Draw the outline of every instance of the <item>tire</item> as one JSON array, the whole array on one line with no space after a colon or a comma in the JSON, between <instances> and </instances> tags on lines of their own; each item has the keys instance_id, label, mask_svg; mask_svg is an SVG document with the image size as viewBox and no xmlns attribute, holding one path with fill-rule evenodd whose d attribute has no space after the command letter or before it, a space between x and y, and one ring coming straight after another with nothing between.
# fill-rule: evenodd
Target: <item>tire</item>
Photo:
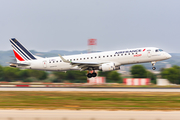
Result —
<instances>
[{"instance_id":1,"label":"tire","mask_svg":"<svg viewBox=\"0 0 180 120\"><path fill-rule=\"evenodd\" d=\"M156 67L152 67L153 70L156 70Z\"/></svg>"},{"instance_id":2,"label":"tire","mask_svg":"<svg viewBox=\"0 0 180 120\"><path fill-rule=\"evenodd\" d=\"M98 75L95 73L96 72L92 73L92 77L96 77Z\"/></svg>"},{"instance_id":3,"label":"tire","mask_svg":"<svg viewBox=\"0 0 180 120\"><path fill-rule=\"evenodd\" d=\"M90 74L89 72L87 75L88 78L91 78L92 76L91 72Z\"/></svg>"}]
</instances>

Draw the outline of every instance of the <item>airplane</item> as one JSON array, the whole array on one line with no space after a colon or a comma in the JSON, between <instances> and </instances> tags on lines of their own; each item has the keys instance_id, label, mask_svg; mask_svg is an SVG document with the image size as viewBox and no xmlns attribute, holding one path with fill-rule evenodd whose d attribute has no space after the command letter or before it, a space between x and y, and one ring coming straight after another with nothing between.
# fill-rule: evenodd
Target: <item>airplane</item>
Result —
<instances>
[{"instance_id":1,"label":"airplane","mask_svg":"<svg viewBox=\"0 0 180 120\"><path fill-rule=\"evenodd\" d=\"M154 70L156 69L155 64L156 62L164 60L171 58L171 55L161 49L154 47L149 47L139 48L120 50L92 53L75 55L61 56L60 53L58 57L54 57L44 58L37 56L34 55L27 49L15 38L11 38L10 40L13 51L16 58L16 62L10 64L11 67L14 67L26 69L31 69L49 71L59 71L78 70L82 71L86 70L88 71L87 76L89 78L98 76L95 70L106 71L120 70L120 66L123 65L140 63L144 63L151 62L152 66L153 71Z\"/></svg>"}]
</instances>

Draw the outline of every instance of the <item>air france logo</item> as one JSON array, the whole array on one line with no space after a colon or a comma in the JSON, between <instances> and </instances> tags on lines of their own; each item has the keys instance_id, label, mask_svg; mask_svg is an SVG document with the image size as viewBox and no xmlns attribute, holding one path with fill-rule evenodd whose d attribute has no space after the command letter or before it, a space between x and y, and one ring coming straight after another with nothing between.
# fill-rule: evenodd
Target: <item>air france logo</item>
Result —
<instances>
[{"instance_id":1,"label":"air france logo","mask_svg":"<svg viewBox=\"0 0 180 120\"><path fill-rule=\"evenodd\" d=\"M134 49L136 50L131 50L123 51L115 52L115 54L130 53L136 52L140 52L143 50L140 49ZM144 52L146 50L144 49L143 49Z\"/></svg>"}]
</instances>

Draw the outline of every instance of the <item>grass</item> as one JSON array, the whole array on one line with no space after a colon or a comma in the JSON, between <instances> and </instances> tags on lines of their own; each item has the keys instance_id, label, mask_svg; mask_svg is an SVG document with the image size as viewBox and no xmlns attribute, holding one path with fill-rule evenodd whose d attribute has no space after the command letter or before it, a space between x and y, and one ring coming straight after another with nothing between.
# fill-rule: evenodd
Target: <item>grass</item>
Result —
<instances>
[{"instance_id":1,"label":"grass","mask_svg":"<svg viewBox=\"0 0 180 120\"><path fill-rule=\"evenodd\" d=\"M141 92L34 92L36 91L30 92L23 92L11 91L13 92L7 91L1 91L0 94L0 109L100 109L119 110L123 109L148 110L180 110L180 93L167 93Z\"/></svg>"}]
</instances>

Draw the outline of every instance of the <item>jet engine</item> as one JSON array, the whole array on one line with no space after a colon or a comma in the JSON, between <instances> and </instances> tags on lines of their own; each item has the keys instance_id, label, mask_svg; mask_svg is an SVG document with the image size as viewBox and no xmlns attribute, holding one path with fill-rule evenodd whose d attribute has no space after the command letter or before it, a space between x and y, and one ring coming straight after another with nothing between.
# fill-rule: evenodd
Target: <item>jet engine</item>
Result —
<instances>
[{"instance_id":1,"label":"jet engine","mask_svg":"<svg viewBox=\"0 0 180 120\"><path fill-rule=\"evenodd\" d=\"M104 63L106 64L102 64L99 68L99 70L104 71L111 71L116 69L115 64L116 63Z\"/></svg>"}]
</instances>

